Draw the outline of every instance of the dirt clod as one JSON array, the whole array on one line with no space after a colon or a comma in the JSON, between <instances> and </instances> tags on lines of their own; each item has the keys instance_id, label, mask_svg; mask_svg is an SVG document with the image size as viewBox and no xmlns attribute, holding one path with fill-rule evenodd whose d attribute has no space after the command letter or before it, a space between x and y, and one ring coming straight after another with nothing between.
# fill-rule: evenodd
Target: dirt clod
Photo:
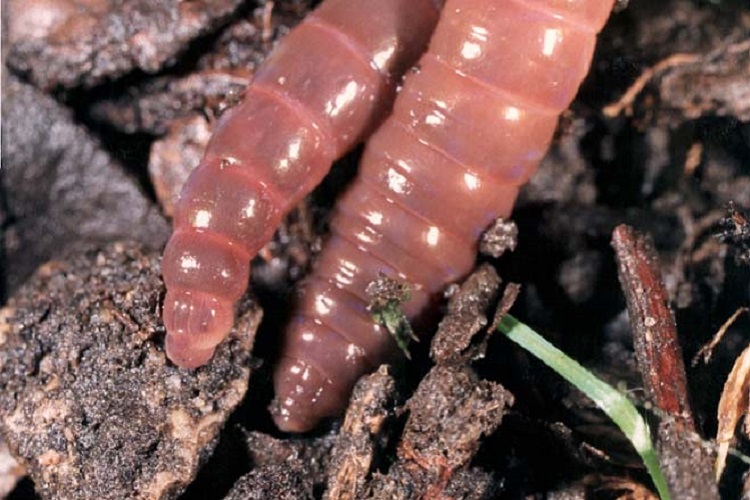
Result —
<instances>
[{"instance_id":1,"label":"dirt clod","mask_svg":"<svg viewBox=\"0 0 750 500\"><path fill-rule=\"evenodd\" d=\"M329 500L354 500L363 496L375 454L384 443L386 435L384 427L387 418L392 415L392 407L396 392L395 383L386 366L381 366L377 372L361 378L354 388L350 405L333 451L327 490L324 499Z\"/></svg>"},{"instance_id":2,"label":"dirt clod","mask_svg":"<svg viewBox=\"0 0 750 500\"><path fill-rule=\"evenodd\" d=\"M209 455L224 421L245 394L250 369L249 353L261 314L251 301L242 302L240 318L229 340L221 344L209 365L193 371L178 369L166 359L163 349L164 329L159 315L163 286L159 274L159 257L132 244L113 244L100 250L91 250L67 260L47 263L10 301L2 313L3 342L0 346L0 429L15 456L26 466L39 494L45 498L107 499L132 498L154 499L173 498L189 484L202 461Z\"/></svg>"},{"instance_id":3,"label":"dirt clod","mask_svg":"<svg viewBox=\"0 0 750 500\"><path fill-rule=\"evenodd\" d=\"M490 265L483 265L464 282L457 293L452 296L448 306L448 313L439 325L438 330L431 344L430 356L437 364L455 361L464 361L472 359L478 353L469 348L473 339L488 326L487 312L496 298L500 284L500 279L496 271Z\"/></svg>"},{"instance_id":4,"label":"dirt clod","mask_svg":"<svg viewBox=\"0 0 750 500\"><path fill-rule=\"evenodd\" d=\"M268 499L289 500L310 500L314 499L312 485L305 476L303 470L304 464L300 462L259 467L241 478L224 500L264 500Z\"/></svg>"},{"instance_id":5,"label":"dirt clod","mask_svg":"<svg viewBox=\"0 0 750 500\"><path fill-rule=\"evenodd\" d=\"M139 81L125 92L105 96L93 104L91 113L99 120L107 122L119 129L129 132L145 132L162 135L170 128L170 122L195 114L214 120L225 110L238 102L244 89L270 50L302 19L309 8L308 0L288 0L265 3L272 6L270 26L266 26L265 13L267 8L259 7L234 19L197 59L189 63L195 65L195 70L186 75L178 71Z\"/></svg>"},{"instance_id":6,"label":"dirt clod","mask_svg":"<svg viewBox=\"0 0 750 500\"><path fill-rule=\"evenodd\" d=\"M371 498L439 498L457 495L462 498L491 498L494 485L490 475L478 469L467 469L471 459L478 449L481 437L492 433L499 426L507 407L513 404L513 396L496 383L480 380L469 367L438 365L430 371L406 406L410 413L398 449L398 460L389 470L387 475L374 477L371 486Z\"/></svg>"},{"instance_id":7,"label":"dirt clod","mask_svg":"<svg viewBox=\"0 0 750 500\"><path fill-rule=\"evenodd\" d=\"M37 85L46 89L57 87L91 86L109 78L120 76L136 68L152 74L174 59L189 41L218 27L242 4L241 0L196 0L188 2L177 0L51 0L41 1L9 0L9 33L10 45L7 64L17 72L26 75Z\"/></svg>"},{"instance_id":8,"label":"dirt clod","mask_svg":"<svg viewBox=\"0 0 750 500\"><path fill-rule=\"evenodd\" d=\"M255 431L247 432L246 443L248 455L254 467L264 468L282 465L287 463L292 464L303 465L296 473L297 478L304 478L304 482L311 484L316 488L322 488L325 484L331 458L331 451L337 437L333 432L314 437L306 437L292 436L285 439L275 438L267 434Z\"/></svg>"},{"instance_id":9,"label":"dirt clod","mask_svg":"<svg viewBox=\"0 0 750 500\"><path fill-rule=\"evenodd\" d=\"M480 241L479 252L497 258L501 257L508 250L513 251L517 246L518 229L514 222L499 218L484 233Z\"/></svg>"}]
</instances>

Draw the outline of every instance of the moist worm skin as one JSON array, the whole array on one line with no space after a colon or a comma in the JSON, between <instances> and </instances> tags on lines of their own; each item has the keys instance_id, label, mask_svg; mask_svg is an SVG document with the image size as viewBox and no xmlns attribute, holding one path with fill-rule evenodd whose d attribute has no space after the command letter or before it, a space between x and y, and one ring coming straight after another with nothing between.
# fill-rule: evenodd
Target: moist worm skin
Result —
<instances>
[{"instance_id":1,"label":"moist worm skin","mask_svg":"<svg viewBox=\"0 0 750 500\"><path fill-rule=\"evenodd\" d=\"M333 162L373 130L389 111L401 76L423 52L439 16L440 0L326 0L283 40L266 61L244 93L242 102L223 116L217 124L203 160L187 181L175 210L174 231L162 258L162 273L167 288L163 316L166 331L166 353L179 366L193 368L206 363L233 326L235 304L248 285L250 261L270 238L284 215L322 180Z\"/></svg>"},{"instance_id":2,"label":"moist worm skin","mask_svg":"<svg viewBox=\"0 0 750 500\"><path fill-rule=\"evenodd\" d=\"M418 319L449 283L465 276L474 265L478 236L496 218L509 216L520 187L528 180L547 150L561 112L569 106L590 66L597 36L613 6L614 0L448 0L418 71L407 76L392 113L368 141L358 177L336 207L329 240L301 294L296 312L285 337L282 357L274 372L276 399L271 408L278 428L298 433L312 428L321 418L341 413L357 378L397 354L395 344L385 329L373 324L364 288L382 273L418 286L404 310L409 318Z\"/></svg>"}]
</instances>

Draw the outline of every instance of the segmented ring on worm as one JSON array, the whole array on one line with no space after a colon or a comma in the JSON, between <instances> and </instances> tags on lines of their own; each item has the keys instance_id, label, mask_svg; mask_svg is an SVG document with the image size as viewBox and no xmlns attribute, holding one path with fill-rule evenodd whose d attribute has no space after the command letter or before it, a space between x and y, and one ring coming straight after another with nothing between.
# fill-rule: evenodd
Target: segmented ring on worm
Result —
<instances>
[{"instance_id":1,"label":"segmented ring on worm","mask_svg":"<svg viewBox=\"0 0 750 500\"><path fill-rule=\"evenodd\" d=\"M234 304L247 287L251 259L269 239L285 214L320 182L333 162L369 134L389 111L400 77L422 53L438 18L441 0L327 0L286 37L256 74L240 102L220 119L202 161L187 182L175 211L174 232L164 252L162 271L167 290L163 318L167 330L166 345L167 356L179 366L191 368L205 364L228 333L234 320Z\"/></svg>"},{"instance_id":2,"label":"segmented ring on worm","mask_svg":"<svg viewBox=\"0 0 750 500\"><path fill-rule=\"evenodd\" d=\"M410 318L418 318L447 284L466 275L474 265L477 237L494 218L509 216L520 187L529 179L547 150L561 112L569 106L589 68L598 34L609 14L615 0L448 0L427 51L419 62L419 71L407 77L391 114L368 142L357 179L337 205L330 237L302 293L296 314L286 334L282 358L274 373L276 400L273 407L275 421L282 430L300 432L312 428L320 419L341 412L358 377L395 355L394 343L386 331L373 323L367 308L366 286L381 273L419 286L405 311Z\"/></svg>"}]
</instances>

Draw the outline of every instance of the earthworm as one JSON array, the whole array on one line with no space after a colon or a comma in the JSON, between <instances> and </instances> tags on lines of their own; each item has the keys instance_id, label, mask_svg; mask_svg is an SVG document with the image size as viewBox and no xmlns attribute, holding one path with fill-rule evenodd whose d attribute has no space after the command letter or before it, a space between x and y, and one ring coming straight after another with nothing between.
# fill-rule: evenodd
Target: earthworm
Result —
<instances>
[{"instance_id":1,"label":"earthworm","mask_svg":"<svg viewBox=\"0 0 750 500\"><path fill-rule=\"evenodd\" d=\"M357 178L337 205L328 240L300 297L298 308L286 334L282 355L274 374L276 399L271 408L276 424L282 430L298 432L310 429L323 417L337 415L345 406L356 378L396 355L395 343L386 330L372 322L365 288L381 274L416 286L411 301L404 305L406 316L417 320L448 284L465 276L474 265L478 236L495 218L509 216L520 188L530 177L549 147L560 114L569 106L590 66L597 35L608 17L615 0L447 0L428 48L418 63L419 70L407 76L392 113L368 141Z\"/></svg>"},{"instance_id":2,"label":"earthworm","mask_svg":"<svg viewBox=\"0 0 750 500\"><path fill-rule=\"evenodd\" d=\"M202 161L188 179L175 210L174 231L163 253L162 272L167 291L164 302L163 319L167 332L165 344L168 357L180 367L193 368L206 363L233 325L235 303L247 288L251 260L272 235L284 215L322 180L333 162L373 130L390 108L401 76L422 54L437 21L442 0L326 0L283 40L257 72L239 103L220 118Z\"/></svg>"}]
</instances>

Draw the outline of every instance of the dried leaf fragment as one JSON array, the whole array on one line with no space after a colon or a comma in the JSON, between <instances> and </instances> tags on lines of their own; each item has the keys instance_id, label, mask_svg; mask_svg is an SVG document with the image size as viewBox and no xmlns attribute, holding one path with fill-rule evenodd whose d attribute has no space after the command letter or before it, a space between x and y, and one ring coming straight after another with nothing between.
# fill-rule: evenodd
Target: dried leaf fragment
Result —
<instances>
[{"instance_id":1,"label":"dried leaf fragment","mask_svg":"<svg viewBox=\"0 0 750 500\"><path fill-rule=\"evenodd\" d=\"M715 477L718 482L723 472L736 427L742 417L749 409L748 391L750 391L750 346L747 346L737 359L725 383L718 407L718 424L716 440L718 447L715 469Z\"/></svg>"}]
</instances>

